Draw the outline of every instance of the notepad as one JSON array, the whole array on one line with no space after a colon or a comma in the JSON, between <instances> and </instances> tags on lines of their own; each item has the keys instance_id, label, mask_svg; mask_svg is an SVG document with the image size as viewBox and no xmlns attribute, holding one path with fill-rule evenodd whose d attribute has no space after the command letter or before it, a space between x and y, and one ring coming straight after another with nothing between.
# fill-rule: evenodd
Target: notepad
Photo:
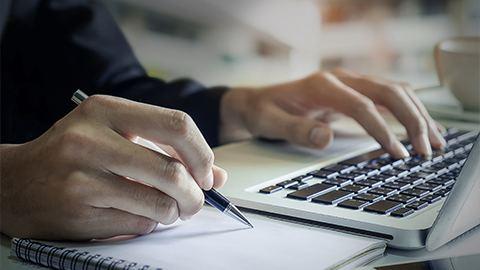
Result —
<instances>
[{"instance_id":1,"label":"notepad","mask_svg":"<svg viewBox=\"0 0 480 270\"><path fill-rule=\"evenodd\" d=\"M386 246L383 240L371 239L328 230L280 221L249 213L245 213L255 226L252 230L220 213L215 209L206 206L190 220L177 222L168 226L159 225L151 234L140 236L124 236L103 240L94 240L87 242L59 242L39 241L28 239L12 239L12 254L23 259L57 269L157 269L169 270L200 269L350 269L366 264L382 256Z\"/></svg>"}]
</instances>

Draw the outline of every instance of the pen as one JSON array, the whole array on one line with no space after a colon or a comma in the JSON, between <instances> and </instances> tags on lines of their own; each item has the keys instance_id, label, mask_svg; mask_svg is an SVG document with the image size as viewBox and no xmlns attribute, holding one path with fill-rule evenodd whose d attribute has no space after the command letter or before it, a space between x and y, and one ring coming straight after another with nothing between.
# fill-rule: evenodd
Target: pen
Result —
<instances>
[{"instance_id":1,"label":"pen","mask_svg":"<svg viewBox=\"0 0 480 270\"><path fill-rule=\"evenodd\" d=\"M252 228L253 228L253 224L239 211L237 207L221 194L213 188L207 191L203 190L204 195L205 197L205 201L225 214L231 217ZM88 95L79 89L73 94L71 99L78 105L88 98Z\"/></svg>"}]
</instances>

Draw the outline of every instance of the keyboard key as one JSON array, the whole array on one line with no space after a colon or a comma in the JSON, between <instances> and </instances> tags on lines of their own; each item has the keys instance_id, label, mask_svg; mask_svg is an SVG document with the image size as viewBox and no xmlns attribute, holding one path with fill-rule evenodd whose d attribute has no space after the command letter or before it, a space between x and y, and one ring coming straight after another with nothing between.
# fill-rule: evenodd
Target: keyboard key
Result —
<instances>
[{"instance_id":1,"label":"keyboard key","mask_svg":"<svg viewBox=\"0 0 480 270\"><path fill-rule=\"evenodd\" d=\"M310 185L307 183L301 182L297 184L289 187L288 189L297 190L299 190L307 187Z\"/></svg>"},{"instance_id":2,"label":"keyboard key","mask_svg":"<svg viewBox=\"0 0 480 270\"><path fill-rule=\"evenodd\" d=\"M379 170L375 170L362 168L363 169L357 169L351 172L351 173L362 174L366 175L367 176L371 176L379 174L380 171Z\"/></svg>"},{"instance_id":3,"label":"keyboard key","mask_svg":"<svg viewBox=\"0 0 480 270\"><path fill-rule=\"evenodd\" d=\"M324 183L333 185L342 186L340 187L345 186L353 183L352 180L340 178L335 178L331 179L328 179L322 182Z\"/></svg>"},{"instance_id":4,"label":"keyboard key","mask_svg":"<svg viewBox=\"0 0 480 270\"><path fill-rule=\"evenodd\" d=\"M386 152L382 149L379 149L374 151L358 156L352 158L341 162L339 162L339 164L352 165L356 166L360 168L364 167L367 163L373 159L377 158Z\"/></svg>"},{"instance_id":5,"label":"keyboard key","mask_svg":"<svg viewBox=\"0 0 480 270\"><path fill-rule=\"evenodd\" d=\"M381 214L386 214L395 210L402 206L402 203L393 201L381 200L365 207L363 210L369 212L373 212Z\"/></svg>"},{"instance_id":6,"label":"keyboard key","mask_svg":"<svg viewBox=\"0 0 480 270\"><path fill-rule=\"evenodd\" d=\"M407 208L411 208L415 210L419 210L424 208L428 206L428 203L424 201L415 201L413 202L412 202L406 205Z\"/></svg>"},{"instance_id":7,"label":"keyboard key","mask_svg":"<svg viewBox=\"0 0 480 270\"><path fill-rule=\"evenodd\" d=\"M427 184L442 185L446 186L454 183L455 180L450 178L438 178L436 179L430 180L426 182Z\"/></svg>"},{"instance_id":8,"label":"keyboard key","mask_svg":"<svg viewBox=\"0 0 480 270\"><path fill-rule=\"evenodd\" d=\"M442 189L434 193L435 195L444 196L449 196L447 195L451 192L450 191L449 189Z\"/></svg>"},{"instance_id":9,"label":"keyboard key","mask_svg":"<svg viewBox=\"0 0 480 270\"><path fill-rule=\"evenodd\" d=\"M271 186L264 188L259 191L260 193L269 194L279 191L283 189L281 186Z\"/></svg>"},{"instance_id":10,"label":"keyboard key","mask_svg":"<svg viewBox=\"0 0 480 270\"><path fill-rule=\"evenodd\" d=\"M418 171L420 172L416 172L409 175L411 177L417 177L429 180L430 179L434 177L435 177L435 173L430 173L424 172Z\"/></svg>"},{"instance_id":11,"label":"keyboard key","mask_svg":"<svg viewBox=\"0 0 480 270\"><path fill-rule=\"evenodd\" d=\"M442 196L433 194L426 196L420 200L430 203L433 203L440 200Z\"/></svg>"},{"instance_id":12,"label":"keyboard key","mask_svg":"<svg viewBox=\"0 0 480 270\"><path fill-rule=\"evenodd\" d=\"M378 187L369 191L369 193L377 194L385 196L388 196L396 192L396 190L390 188Z\"/></svg>"},{"instance_id":13,"label":"keyboard key","mask_svg":"<svg viewBox=\"0 0 480 270\"><path fill-rule=\"evenodd\" d=\"M470 131L458 136L457 140L461 142L464 141L471 142L475 141L476 137L478 133L477 131Z\"/></svg>"},{"instance_id":14,"label":"keyboard key","mask_svg":"<svg viewBox=\"0 0 480 270\"><path fill-rule=\"evenodd\" d=\"M423 173L432 174L432 173L434 174L439 170L437 169L432 166L428 168L424 168L419 171Z\"/></svg>"},{"instance_id":15,"label":"keyboard key","mask_svg":"<svg viewBox=\"0 0 480 270\"><path fill-rule=\"evenodd\" d=\"M359 209L369 204L369 202L361 200L351 199L347 199L349 200L346 200L337 204L337 206L353 209Z\"/></svg>"},{"instance_id":16,"label":"keyboard key","mask_svg":"<svg viewBox=\"0 0 480 270\"><path fill-rule=\"evenodd\" d=\"M358 181L357 180L356 184L359 185L371 187L376 187L380 186L383 182L379 180L371 179L366 179Z\"/></svg>"},{"instance_id":17,"label":"keyboard key","mask_svg":"<svg viewBox=\"0 0 480 270\"><path fill-rule=\"evenodd\" d=\"M397 167L402 165L406 162L404 160L400 159L396 160L395 159L392 163L391 161L391 165L394 167Z\"/></svg>"},{"instance_id":18,"label":"keyboard key","mask_svg":"<svg viewBox=\"0 0 480 270\"><path fill-rule=\"evenodd\" d=\"M406 175L410 172L406 170L396 169L391 169L393 170L388 170L382 173L382 174L386 175L390 175L392 176L401 177Z\"/></svg>"},{"instance_id":19,"label":"keyboard key","mask_svg":"<svg viewBox=\"0 0 480 270\"><path fill-rule=\"evenodd\" d=\"M382 174L378 174L380 175L376 175L368 178L370 179L377 180L385 182L393 181L395 178L395 176L388 175Z\"/></svg>"},{"instance_id":20,"label":"keyboard key","mask_svg":"<svg viewBox=\"0 0 480 270\"><path fill-rule=\"evenodd\" d=\"M292 179L292 180L300 182L304 182L309 180L313 178L313 176L311 175L303 175L296 177Z\"/></svg>"},{"instance_id":21,"label":"keyboard key","mask_svg":"<svg viewBox=\"0 0 480 270\"><path fill-rule=\"evenodd\" d=\"M433 163L429 160L424 158L425 157L420 156L416 155L418 156L415 156L410 160L407 162L406 163L407 165L418 166L427 167L431 165Z\"/></svg>"},{"instance_id":22,"label":"keyboard key","mask_svg":"<svg viewBox=\"0 0 480 270\"><path fill-rule=\"evenodd\" d=\"M413 213L414 213L413 209L409 208L400 208L390 213L391 216L400 217L405 217Z\"/></svg>"},{"instance_id":23,"label":"keyboard key","mask_svg":"<svg viewBox=\"0 0 480 270\"><path fill-rule=\"evenodd\" d=\"M429 195L429 191L421 189L414 188L410 188L403 191L400 193L403 194L418 197L422 197L427 195L428 193Z\"/></svg>"},{"instance_id":24,"label":"keyboard key","mask_svg":"<svg viewBox=\"0 0 480 270\"><path fill-rule=\"evenodd\" d=\"M401 177L403 178L399 178L395 181L406 183L408 183L414 185L419 183L424 180L421 178L409 175L410 176Z\"/></svg>"},{"instance_id":25,"label":"keyboard key","mask_svg":"<svg viewBox=\"0 0 480 270\"><path fill-rule=\"evenodd\" d=\"M342 174L338 176L340 178L349 179L353 181L356 181L364 179L367 176L364 174L349 173L347 174Z\"/></svg>"},{"instance_id":26,"label":"keyboard key","mask_svg":"<svg viewBox=\"0 0 480 270\"><path fill-rule=\"evenodd\" d=\"M350 196L354 193L345 191L339 190L335 190L319 196L312 199L312 203L313 202L328 204L335 204L344 200L350 197Z\"/></svg>"},{"instance_id":27,"label":"keyboard key","mask_svg":"<svg viewBox=\"0 0 480 270\"><path fill-rule=\"evenodd\" d=\"M415 201L416 198L413 196L408 195L404 194L396 194L387 198L387 200L392 201L399 202L407 204L412 202Z\"/></svg>"},{"instance_id":28,"label":"keyboard key","mask_svg":"<svg viewBox=\"0 0 480 270\"><path fill-rule=\"evenodd\" d=\"M432 191L440 190L439 189L443 186L439 185L430 183L426 182L428 183L424 183L416 186L416 188Z\"/></svg>"},{"instance_id":29,"label":"keyboard key","mask_svg":"<svg viewBox=\"0 0 480 270\"><path fill-rule=\"evenodd\" d=\"M365 168L376 170L380 170L384 165L376 163L370 163L366 165Z\"/></svg>"},{"instance_id":30,"label":"keyboard key","mask_svg":"<svg viewBox=\"0 0 480 270\"><path fill-rule=\"evenodd\" d=\"M448 172L450 170L447 168L442 168L438 170L437 173L437 177L444 174Z\"/></svg>"},{"instance_id":31,"label":"keyboard key","mask_svg":"<svg viewBox=\"0 0 480 270\"><path fill-rule=\"evenodd\" d=\"M322 170L320 170L316 172L311 174L314 177L321 178L330 179L334 178L340 174L337 172L328 171Z\"/></svg>"},{"instance_id":32,"label":"keyboard key","mask_svg":"<svg viewBox=\"0 0 480 270\"><path fill-rule=\"evenodd\" d=\"M358 195L354 197L353 198L353 199L362 200L371 202L375 202L382 199L383 197L382 195L367 193L363 193Z\"/></svg>"},{"instance_id":33,"label":"keyboard key","mask_svg":"<svg viewBox=\"0 0 480 270\"><path fill-rule=\"evenodd\" d=\"M290 193L286 196L289 198L303 200L308 200L312 198L320 195L326 193L335 189L335 186L327 184L322 183L320 184L315 184L306 188Z\"/></svg>"},{"instance_id":34,"label":"keyboard key","mask_svg":"<svg viewBox=\"0 0 480 270\"><path fill-rule=\"evenodd\" d=\"M443 154L444 159L448 159L454 156L455 152L454 154L454 151L449 151L447 150L444 154L444 156ZM459 150L462 152L465 150L461 148ZM443 162L445 162L444 160Z\"/></svg>"},{"instance_id":35,"label":"keyboard key","mask_svg":"<svg viewBox=\"0 0 480 270\"><path fill-rule=\"evenodd\" d=\"M417 165L413 166L414 165L402 164L404 165L397 166L396 169L408 171L412 171L412 168L418 167L418 169L421 168Z\"/></svg>"},{"instance_id":36,"label":"keyboard key","mask_svg":"<svg viewBox=\"0 0 480 270\"><path fill-rule=\"evenodd\" d=\"M353 166L344 164L334 164L327 166L321 169L323 170L330 171L334 171L342 173L340 174L347 173L350 171L355 169L357 167Z\"/></svg>"},{"instance_id":37,"label":"keyboard key","mask_svg":"<svg viewBox=\"0 0 480 270\"><path fill-rule=\"evenodd\" d=\"M341 190L348 191L355 193L365 192L369 188L366 186L364 186L353 184L349 185L348 185L342 188L341 189Z\"/></svg>"},{"instance_id":38,"label":"keyboard key","mask_svg":"<svg viewBox=\"0 0 480 270\"><path fill-rule=\"evenodd\" d=\"M277 186L280 186L284 188L287 188L294 185L299 183L298 181L294 180L285 180L287 181L283 181L279 183L277 183Z\"/></svg>"},{"instance_id":39,"label":"keyboard key","mask_svg":"<svg viewBox=\"0 0 480 270\"><path fill-rule=\"evenodd\" d=\"M382 186L385 187L395 189L401 190L405 189L411 185L408 183L401 182L395 181L387 183L386 183Z\"/></svg>"}]
</instances>

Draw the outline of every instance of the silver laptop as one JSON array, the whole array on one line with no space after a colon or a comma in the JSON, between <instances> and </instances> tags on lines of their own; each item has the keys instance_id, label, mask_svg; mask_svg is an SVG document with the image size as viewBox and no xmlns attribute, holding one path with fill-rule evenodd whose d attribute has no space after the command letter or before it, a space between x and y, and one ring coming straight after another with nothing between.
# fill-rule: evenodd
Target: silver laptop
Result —
<instances>
[{"instance_id":1,"label":"silver laptop","mask_svg":"<svg viewBox=\"0 0 480 270\"><path fill-rule=\"evenodd\" d=\"M453 129L444 134L448 144L445 151L434 151L432 158L426 159L414 155L406 160L391 160L388 155L382 151L377 143L367 136L337 136L331 146L325 150L312 150L296 146L283 142L269 142L258 140L252 140L226 145L214 149L217 164L229 172L229 180L219 191L232 200L237 206L261 213L273 216L368 236L387 239L389 246L402 249L418 249L425 246L429 250L433 250L480 224L480 145L477 131L459 131ZM407 148L411 146L405 141Z\"/></svg>"}]
</instances>

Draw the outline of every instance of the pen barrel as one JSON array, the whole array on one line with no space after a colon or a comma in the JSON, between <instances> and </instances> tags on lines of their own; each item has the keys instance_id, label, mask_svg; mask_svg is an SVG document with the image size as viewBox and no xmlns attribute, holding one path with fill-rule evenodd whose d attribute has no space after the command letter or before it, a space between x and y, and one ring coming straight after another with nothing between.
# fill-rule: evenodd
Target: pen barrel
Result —
<instances>
[{"instance_id":1,"label":"pen barrel","mask_svg":"<svg viewBox=\"0 0 480 270\"><path fill-rule=\"evenodd\" d=\"M222 195L214 189L210 189L210 190L204 192L205 197L205 201L212 205L214 207L222 211L226 211L225 210L228 206L230 204L229 200Z\"/></svg>"}]
</instances>

